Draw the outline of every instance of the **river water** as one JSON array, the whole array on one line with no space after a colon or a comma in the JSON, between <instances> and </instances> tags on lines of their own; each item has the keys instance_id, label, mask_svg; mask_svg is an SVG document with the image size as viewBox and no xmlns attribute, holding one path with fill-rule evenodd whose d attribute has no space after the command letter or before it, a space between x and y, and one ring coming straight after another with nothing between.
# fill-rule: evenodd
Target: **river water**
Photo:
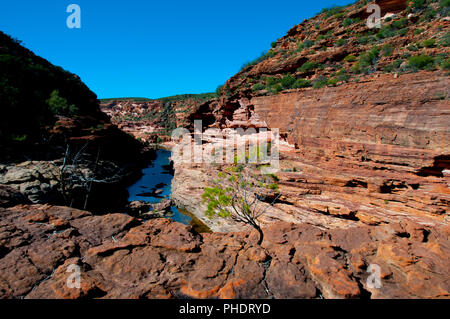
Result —
<instances>
[{"instance_id":1,"label":"river water","mask_svg":"<svg viewBox=\"0 0 450 319\"><path fill-rule=\"evenodd\" d=\"M128 201L143 201L151 203L157 203L166 198L170 198L171 192L171 182L173 177L173 173L170 167L170 159L171 153L170 151L159 149L161 150L157 150L157 156L147 168L143 169L141 178L127 189L129 194ZM171 205L170 212L166 217L178 222L192 226L198 232L210 232L209 228L205 225L197 218L187 211Z\"/></svg>"}]
</instances>

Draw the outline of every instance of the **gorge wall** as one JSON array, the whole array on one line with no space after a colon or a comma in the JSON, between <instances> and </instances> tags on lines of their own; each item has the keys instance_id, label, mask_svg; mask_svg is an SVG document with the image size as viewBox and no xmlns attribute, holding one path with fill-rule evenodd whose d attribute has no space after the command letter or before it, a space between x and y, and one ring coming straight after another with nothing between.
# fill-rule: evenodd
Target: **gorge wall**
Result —
<instances>
[{"instance_id":1,"label":"gorge wall","mask_svg":"<svg viewBox=\"0 0 450 319\"><path fill-rule=\"evenodd\" d=\"M262 218L266 223L281 220L299 223L306 221L325 228L346 227L362 222L368 224L388 223L392 221L410 220L429 225L445 224L449 222L450 144L450 104L442 97L448 95L448 77L442 73L419 72L395 78L391 75L381 75L363 82L347 84L336 88L293 90L272 96L261 96L240 99L235 102L246 107L245 113L239 107L225 122L225 126L234 127L237 123L244 127L265 126L280 129L280 135L285 137L291 147L281 147L280 171L276 174L279 179L281 201ZM207 223L212 224L203 214L205 207L199 206L203 189L214 176L217 168L211 165L185 164L175 161L174 200L193 211ZM229 225L222 221L220 225L209 225L216 230L230 230Z\"/></svg>"},{"instance_id":2,"label":"gorge wall","mask_svg":"<svg viewBox=\"0 0 450 319\"><path fill-rule=\"evenodd\" d=\"M263 224L281 220L297 223L307 222L324 228L349 227L362 223L374 225L409 219L427 225L447 224L449 220L450 146L450 115L448 66L442 61L448 61L449 31L448 8L432 0L420 5L403 1L375 1L382 9L382 25L380 29L367 27L364 19L367 7L371 2L359 1L352 5L324 10L318 15L295 26L273 44L268 52L245 66L223 85L220 98L195 109L189 119L213 117L214 122L206 126L221 128L226 136L227 128L278 128L285 143L281 149L280 170L277 175L282 196L280 202L263 217ZM218 170L212 166L189 165L175 163L174 198L201 216L205 208L198 206L203 189ZM211 226L213 230L228 230L230 225ZM415 60L428 60L426 64L415 64Z\"/></svg>"}]
</instances>

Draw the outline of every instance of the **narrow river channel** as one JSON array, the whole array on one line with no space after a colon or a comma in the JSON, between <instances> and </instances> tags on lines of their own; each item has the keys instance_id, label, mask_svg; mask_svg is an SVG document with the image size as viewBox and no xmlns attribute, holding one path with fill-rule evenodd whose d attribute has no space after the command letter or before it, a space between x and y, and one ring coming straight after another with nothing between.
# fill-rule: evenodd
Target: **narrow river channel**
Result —
<instances>
[{"instance_id":1,"label":"narrow river channel","mask_svg":"<svg viewBox=\"0 0 450 319\"><path fill-rule=\"evenodd\" d=\"M128 201L144 201L150 203L157 203L166 198L170 198L171 194L171 182L173 177L173 173L170 167L170 161L171 151L161 149L157 151L157 156L155 160L153 160L147 168L143 169L141 178L127 189L129 194ZM166 217L178 222L192 226L198 232L210 232L209 228L205 225L197 218L189 212L171 205L170 212Z\"/></svg>"}]
</instances>

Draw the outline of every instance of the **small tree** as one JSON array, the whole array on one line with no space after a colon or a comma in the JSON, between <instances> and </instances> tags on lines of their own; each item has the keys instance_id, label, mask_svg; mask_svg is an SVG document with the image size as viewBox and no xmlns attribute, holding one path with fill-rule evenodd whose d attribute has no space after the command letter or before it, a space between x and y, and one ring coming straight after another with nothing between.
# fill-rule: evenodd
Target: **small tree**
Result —
<instances>
[{"instance_id":1,"label":"small tree","mask_svg":"<svg viewBox=\"0 0 450 319\"><path fill-rule=\"evenodd\" d=\"M259 235L258 245L261 245L264 236L258 220L276 201L281 195L278 191L277 179L275 175L250 174L251 167L245 168L241 164L236 164L219 173L217 179L213 181L214 187L206 188L202 197L204 203L208 204L205 214L210 218L217 216L224 218L230 218L237 222L243 223L251 226L258 231ZM270 204L264 204L266 199L271 200Z\"/></svg>"},{"instance_id":2,"label":"small tree","mask_svg":"<svg viewBox=\"0 0 450 319\"><path fill-rule=\"evenodd\" d=\"M46 101L49 107L49 109L52 113L56 115L71 116L76 115L79 111L79 109L74 105L73 104L69 105L68 101L63 97L60 96L58 90L53 90L50 95L50 98Z\"/></svg>"}]
</instances>

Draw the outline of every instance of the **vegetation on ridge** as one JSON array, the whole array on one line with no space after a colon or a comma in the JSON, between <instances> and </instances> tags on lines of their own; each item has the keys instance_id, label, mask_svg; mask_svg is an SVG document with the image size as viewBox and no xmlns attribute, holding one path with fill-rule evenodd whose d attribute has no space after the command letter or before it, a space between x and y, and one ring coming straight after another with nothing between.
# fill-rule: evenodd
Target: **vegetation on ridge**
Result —
<instances>
[{"instance_id":1,"label":"vegetation on ridge","mask_svg":"<svg viewBox=\"0 0 450 319\"><path fill-rule=\"evenodd\" d=\"M448 71L449 62L448 49L450 42L450 30L444 20L450 14L450 0L413 0L407 2L404 10L400 10L383 17L381 28L368 28L366 24L366 6L372 1L361 1L345 6L336 6L324 9L316 16L292 28L286 36L272 43L268 52L262 54L259 58L244 65L241 71L227 82L220 92L227 96L235 95L239 92L249 90L258 95L276 94L284 90L312 87L336 86L351 81L359 81L360 77L378 73L395 73L399 74L424 70L439 70Z\"/></svg>"}]
</instances>

